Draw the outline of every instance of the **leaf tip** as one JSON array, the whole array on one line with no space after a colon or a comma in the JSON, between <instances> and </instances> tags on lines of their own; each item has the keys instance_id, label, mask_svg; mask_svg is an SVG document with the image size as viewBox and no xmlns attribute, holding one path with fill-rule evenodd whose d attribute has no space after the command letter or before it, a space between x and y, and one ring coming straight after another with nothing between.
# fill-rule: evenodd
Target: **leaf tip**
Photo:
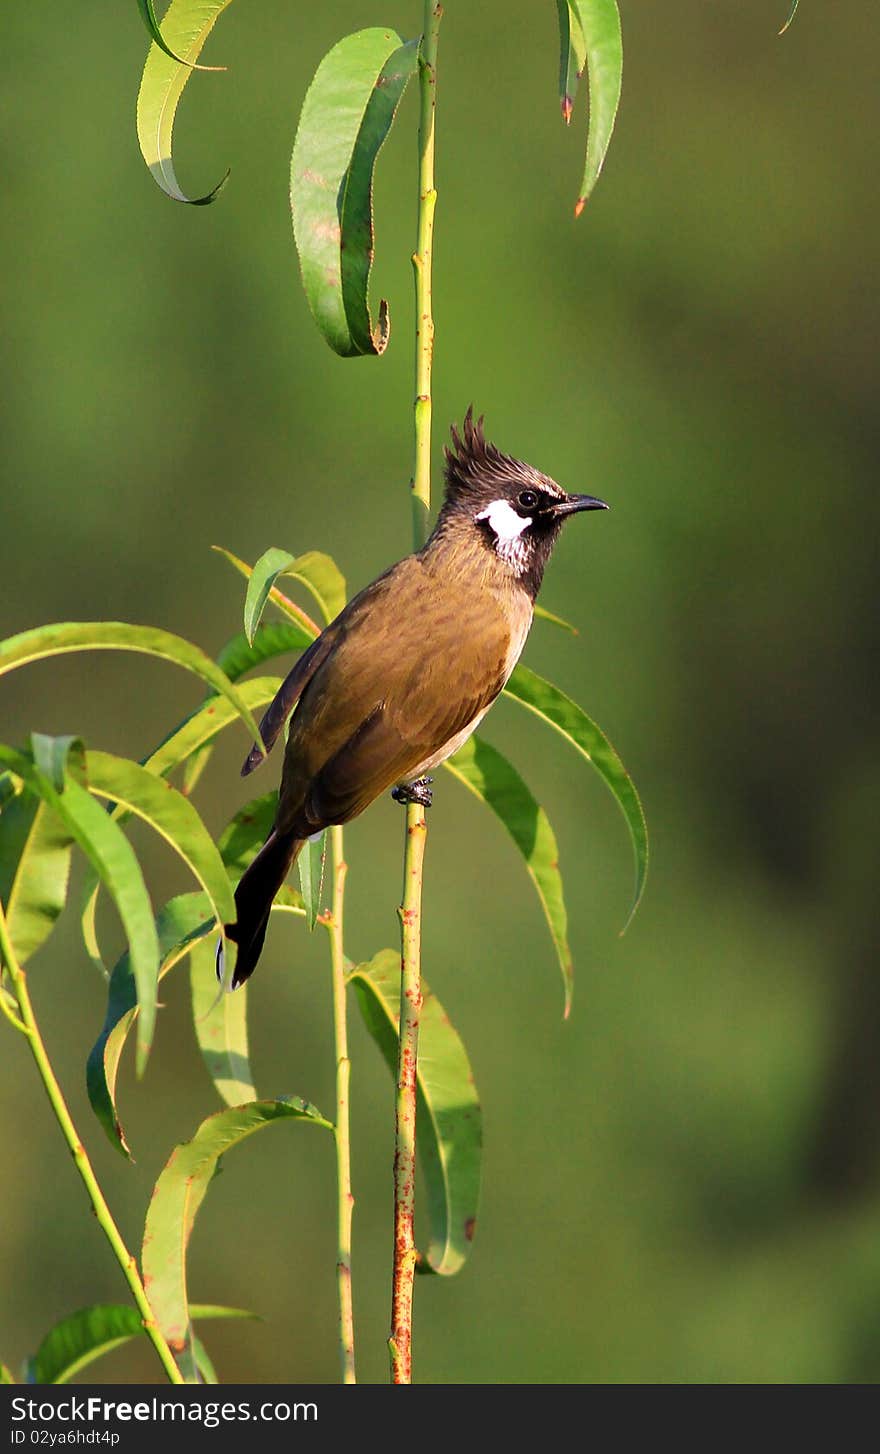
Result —
<instances>
[{"instance_id":1,"label":"leaf tip","mask_svg":"<svg viewBox=\"0 0 880 1454\"><path fill-rule=\"evenodd\" d=\"M380 356L387 347L390 336L390 323L389 308L387 300L381 299L379 304L377 322L372 334L372 341L375 354Z\"/></svg>"},{"instance_id":2,"label":"leaf tip","mask_svg":"<svg viewBox=\"0 0 880 1454\"><path fill-rule=\"evenodd\" d=\"M799 0L794 0L788 17L782 27L777 33L779 37L783 36L789 29L793 21L798 8Z\"/></svg>"},{"instance_id":3,"label":"leaf tip","mask_svg":"<svg viewBox=\"0 0 880 1454\"><path fill-rule=\"evenodd\" d=\"M574 211L574 215L576 219L579 218L583 211L586 204L587 198L586 196L579 196L575 204Z\"/></svg>"},{"instance_id":4,"label":"leaf tip","mask_svg":"<svg viewBox=\"0 0 880 1454\"><path fill-rule=\"evenodd\" d=\"M573 98L567 94L561 98L561 111L563 119L566 125L570 124L573 111Z\"/></svg>"}]
</instances>

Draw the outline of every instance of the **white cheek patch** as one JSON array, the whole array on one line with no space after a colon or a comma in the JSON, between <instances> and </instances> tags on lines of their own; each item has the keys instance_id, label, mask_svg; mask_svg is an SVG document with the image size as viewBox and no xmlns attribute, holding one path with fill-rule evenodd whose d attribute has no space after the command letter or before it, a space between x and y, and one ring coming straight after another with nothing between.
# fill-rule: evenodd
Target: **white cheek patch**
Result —
<instances>
[{"instance_id":1,"label":"white cheek patch","mask_svg":"<svg viewBox=\"0 0 880 1454\"><path fill-rule=\"evenodd\" d=\"M476 516L476 520L487 520L490 527L499 543L510 543L517 540L520 536L532 523L532 517L521 517L504 498L492 502L486 509Z\"/></svg>"}]
</instances>

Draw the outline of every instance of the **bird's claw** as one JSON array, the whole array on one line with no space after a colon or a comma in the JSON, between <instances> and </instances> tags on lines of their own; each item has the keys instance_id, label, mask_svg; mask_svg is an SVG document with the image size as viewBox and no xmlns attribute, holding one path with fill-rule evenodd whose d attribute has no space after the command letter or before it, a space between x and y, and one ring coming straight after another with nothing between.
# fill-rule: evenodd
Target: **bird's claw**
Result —
<instances>
[{"instance_id":1,"label":"bird's claw","mask_svg":"<svg viewBox=\"0 0 880 1454\"><path fill-rule=\"evenodd\" d=\"M394 800L404 805L415 804L428 808L432 806L433 798L432 790L430 785L434 779L430 777L424 777L407 784L400 784L392 790L391 795Z\"/></svg>"}]
</instances>

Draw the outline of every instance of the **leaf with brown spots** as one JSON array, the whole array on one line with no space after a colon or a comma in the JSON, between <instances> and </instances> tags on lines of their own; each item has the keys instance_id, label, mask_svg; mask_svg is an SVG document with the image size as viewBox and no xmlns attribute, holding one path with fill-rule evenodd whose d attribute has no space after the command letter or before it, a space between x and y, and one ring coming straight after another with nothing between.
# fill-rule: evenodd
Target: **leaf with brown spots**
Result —
<instances>
[{"instance_id":1,"label":"leaf with brown spots","mask_svg":"<svg viewBox=\"0 0 880 1454\"><path fill-rule=\"evenodd\" d=\"M192 1320L194 1312L188 1301L186 1254L197 1213L218 1167L219 1159L249 1136L274 1121L292 1119L334 1132L333 1126L310 1103L296 1097L256 1101L215 1113L202 1122L191 1140L176 1147L156 1183L147 1214L142 1250L143 1281L160 1329L174 1352L187 1383L200 1381L193 1341Z\"/></svg>"},{"instance_id":2,"label":"leaf with brown spots","mask_svg":"<svg viewBox=\"0 0 880 1454\"><path fill-rule=\"evenodd\" d=\"M368 287L374 249L372 193L376 157L388 134L406 84L417 68L419 41L403 42L396 32L385 27L365 29L348 36L334 46L320 64L305 99L293 148L290 192L294 233L306 296L315 321L330 346L342 357L383 353L389 337L388 305L381 299L375 326L369 312Z\"/></svg>"}]
</instances>

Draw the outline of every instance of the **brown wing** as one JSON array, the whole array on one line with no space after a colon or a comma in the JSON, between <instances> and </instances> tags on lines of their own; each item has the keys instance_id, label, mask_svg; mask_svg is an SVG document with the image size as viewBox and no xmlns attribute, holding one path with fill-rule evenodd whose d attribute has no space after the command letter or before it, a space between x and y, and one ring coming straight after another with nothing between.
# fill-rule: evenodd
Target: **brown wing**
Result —
<instances>
[{"instance_id":1,"label":"brown wing","mask_svg":"<svg viewBox=\"0 0 880 1454\"><path fill-rule=\"evenodd\" d=\"M318 636L299 658L283 682L260 722L260 733L264 749L262 753L254 744L241 770L241 776L247 776L264 761L274 744L294 706L313 675L328 654L335 639L337 629L335 621Z\"/></svg>"},{"instance_id":2,"label":"brown wing","mask_svg":"<svg viewBox=\"0 0 880 1454\"><path fill-rule=\"evenodd\" d=\"M428 575L419 557L407 557L351 603L332 650L308 682L291 725L284 766L278 827L305 835L331 823L346 821L440 750L490 705L504 684L510 639L508 623L494 597L460 598L455 583Z\"/></svg>"}]
</instances>

